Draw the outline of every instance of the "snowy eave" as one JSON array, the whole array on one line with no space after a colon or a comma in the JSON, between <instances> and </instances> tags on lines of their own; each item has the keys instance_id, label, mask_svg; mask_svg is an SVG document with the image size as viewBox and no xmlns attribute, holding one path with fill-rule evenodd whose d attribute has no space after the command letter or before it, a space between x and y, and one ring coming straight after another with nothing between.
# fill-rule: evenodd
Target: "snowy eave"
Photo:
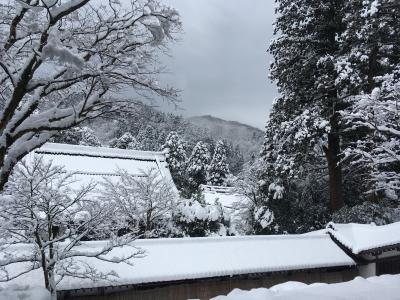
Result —
<instances>
[{"instance_id":1,"label":"snowy eave","mask_svg":"<svg viewBox=\"0 0 400 300\"><path fill-rule=\"evenodd\" d=\"M350 267L356 263L338 247L326 233L321 235L305 236L286 235L282 236L225 237L199 238L168 239L136 240L134 245L146 251L146 257L135 260L133 266L125 264L113 264L89 258L78 258L94 266L100 271L106 273L112 270L116 271L119 277L116 281L101 281L93 282L89 280L66 278L60 282L59 290L67 290L100 287L130 285L210 278L228 276L323 268L336 267ZM25 275L13 283L29 282L33 285L41 284L41 271L37 270L31 274ZM112 250L111 256L126 254L132 248L121 248ZM84 248L101 247L102 242L86 242Z\"/></svg>"},{"instance_id":2,"label":"snowy eave","mask_svg":"<svg viewBox=\"0 0 400 300\"><path fill-rule=\"evenodd\" d=\"M126 159L141 160L146 160L153 161L157 159L161 161L165 161L165 153L161 152L146 151L130 150L111 148L103 147L98 147L75 145L63 144L51 143L47 143L40 148L36 150L35 149L35 153L43 154L63 155L86 156L91 157L114 158Z\"/></svg>"},{"instance_id":3,"label":"snowy eave","mask_svg":"<svg viewBox=\"0 0 400 300\"><path fill-rule=\"evenodd\" d=\"M396 222L388 225L377 226L374 224L357 224L353 223L347 224L341 224L329 223L326 230L330 234L339 242L355 254L359 254L381 248L399 245L400 243L400 222Z\"/></svg>"}]
</instances>

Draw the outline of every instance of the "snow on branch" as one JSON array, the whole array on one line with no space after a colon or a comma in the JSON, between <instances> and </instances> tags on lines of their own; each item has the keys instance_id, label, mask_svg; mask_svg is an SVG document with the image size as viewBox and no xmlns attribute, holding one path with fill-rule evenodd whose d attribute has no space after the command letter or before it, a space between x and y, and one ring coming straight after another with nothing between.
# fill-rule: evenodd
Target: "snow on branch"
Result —
<instances>
[{"instance_id":1,"label":"snow on branch","mask_svg":"<svg viewBox=\"0 0 400 300\"><path fill-rule=\"evenodd\" d=\"M63 167L56 166L51 162L44 162L42 158L37 156L33 156L17 165L3 194L0 204L0 281L9 281L38 269L42 269L45 287L55 296L57 284L67 277L87 278L93 280L111 280L119 275L112 271L104 272L97 270L97 265L92 260L115 264L125 263L131 265L135 259L143 257L144 251L136 247L132 243L137 237L136 232L132 232L119 236L121 228L113 203L96 200L96 186L93 182L81 187L75 173L66 172ZM105 241L83 241L102 239Z\"/></svg>"},{"instance_id":2,"label":"snow on branch","mask_svg":"<svg viewBox=\"0 0 400 300\"><path fill-rule=\"evenodd\" d=\"M160 97L173 102L177 101L178 91L168 86L162 87L158 81L158 75L164 71L158 57L181 30L181 25L178 12L174 9L160 4L156 1L127 1L123 3L116 1L64 0L40 0L36 1L19 0L3 3L0 13L0 79L2 90L0 99L2 110L0 117L0 190L4 186L16 161L55 134L60 130L69 128L89 119L97 117L110 111L121 110L127 107L127 100L123 103L110 97L127 88L134 94L129 98L139 100ZM15 145L24 143L24 153L15 152ZM28 143L31 138L36 142Z\"/></svg>"}]
</instances>

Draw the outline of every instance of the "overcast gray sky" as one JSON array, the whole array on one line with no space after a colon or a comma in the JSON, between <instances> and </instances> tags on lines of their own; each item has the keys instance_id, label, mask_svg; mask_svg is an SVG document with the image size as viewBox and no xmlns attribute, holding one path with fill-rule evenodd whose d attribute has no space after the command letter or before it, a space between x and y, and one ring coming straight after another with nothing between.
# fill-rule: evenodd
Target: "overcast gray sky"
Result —
<instances>
[{"instance_id":1,"label":"overcast gray sky","mask_svg":"<svg viewBox=\"0 0 400 300\"><path fill-rule=\"evenodd\" d=\"M182 17L184 32L179 43L172 46L172 58L166 60L167 67L172 73L167 80L183 91L182 95L181 114L191 116L209 114L229 120L240 121L261 128L265 126L266 119L273 100L277 95L276 87L268 79L268 66L271 58L267 52L268 45L272 36L272 24L274 20L274 0L164 0L165 2L178 9Z\"/></svg>"}]
</instances>

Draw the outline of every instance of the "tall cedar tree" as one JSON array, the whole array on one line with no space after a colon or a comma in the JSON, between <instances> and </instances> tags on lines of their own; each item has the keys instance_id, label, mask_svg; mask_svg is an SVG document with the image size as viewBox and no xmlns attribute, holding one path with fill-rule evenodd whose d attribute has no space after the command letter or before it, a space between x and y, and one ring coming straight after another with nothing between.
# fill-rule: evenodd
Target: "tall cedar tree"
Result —
<instances>
[{"instance_id":1,"label":"tall cedar tree","mask_svg":"<svg viewBox=\"0 0 400 300\"><path fill-rule=\"evenodd\" d=\"M176 132L172 131L167 137L165 143L162 148L163 150L167 152L167 162L169 166L171 174L175 183L179 190L182 190L185 186L186 177L185 174L186 155L184 143Z\"/></svg>"},{"instance_id":2,"label":"tall cedar tree","mask_svg":"<svg viewBox=\"0 0 400 300\"><path fill-rule=\"evenodd\" d=\"M337 63L338 75L337 84L341 93L341 97L347 100L350 105L342 114L344 130L344 139L346 147L344 151L345 162L350 161L354 169L362 170L363 181L361 184L368 199L374 202L380 202L385 199L396 200L400 195L400 119L398 101L400 94L400 5L394 0L359 1L346 1L344 19L346 30L341 37L343 53L339 58Z\"/></svg>"},{"instance_id":3,"label":"tall cedar tree","mask_svg":"<svg viewBox=\"0 0 400 300\"><path fill-rule=\"evenodd\" d=\"M226 146L222 140L217 143L215 148L213 157L211 162L208 168L207 175L207 184L215 186L223 186L227 177L230 173L226 155Z\"/></svg>"},{"instance_id":4,"label":"tall cedar tree","mask_svg":"<svg viewBox=\"0 0 400 300\"><path fill-rule=\"evenodd\" d=\"M339 161L340 148L339 119L340 112L343 108L343 101L339 98L335 83L337 73L335 69L334 62L340 48L337 38L343 31L342 14L344 1L340 0L323 1L277 0L277 10L278 16L275 25L275 33L277 37L270 46L270 51L274 58L271 68L271 78L277 83L281 96L274 104L267 127L265 144L263 155L267 163L266 177L280 179L288 188L292 179L305 178L316 169L322 169L327 168L329 177L330 210L335 211L343 206L342 179L342 171Z\"/></svg>"},{"instance_id":5,"label":"tall cedar tree","mask_svg":"<svg viewBox=\"0 0 400 300\"><path fill-rule=\"evenodd\" d=\"M198 189L200 185L207 183L207 168L209 163L211 159L210 155L210 151L205 143L200 141L196 145L193 150L191 155L187 163L187 168L186 170L188 178L188 182L190 186L190 189L192 193Z\"/></svg>"}]
</instances>

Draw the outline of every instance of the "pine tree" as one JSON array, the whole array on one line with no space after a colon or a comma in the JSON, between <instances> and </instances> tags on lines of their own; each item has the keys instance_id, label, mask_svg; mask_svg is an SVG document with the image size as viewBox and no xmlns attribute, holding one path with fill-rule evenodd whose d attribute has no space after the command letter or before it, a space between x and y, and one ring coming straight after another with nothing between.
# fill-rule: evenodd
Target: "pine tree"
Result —
<instances>
[{"instance_id":1,"label":"pine tree","mask_svg":"<svg viewBox=\"0 0 400 300\"><path fill-rule=\"evenodd\" d=\"M224 143L222 140L217 142L212 160L208 168L207 173L207 181L208 185L219 186L223 186L227 177L230 173L226 155L226 148Z\"/></svg>"},{"instance_id":2,"label":"pine tree","mask_svg":"<svg viewBox=\"0 0 400 300\"><path fill-rule=\"evenodd\" d=\"M171 174L176 185L181 191L185 186L186 177L185 174L185 164L187 159L185 150L184 143L176 132L172 131L167 137L165 143L162 147L163 151L167 152L167 162L169 166Z\"/></svg>"},{"instance_id":3,"label":"pine tree","mask_svg":"<svg viewBox=\"0 0 400 300\"><path fill-rule=\"evenodd\" d=\"M114 139L110 141L109 146L113 148L126 149L138 149L139 146L136 140L133 135L129 132L125 132L121 137L117 138Z\"/></svg>"},{"instance_id":4,"label":"pine tree","mask_svg":"<svg viewBox=\"0 0 400 300\"><path fill-rule=\"evenodd\" d=\"M211 158L210 153L206 144L200 141L196 145L193 150L191 155L187 163L187 168L186 170L188 178L188 184L190 185L190 189L192 193L196 191L201 184L206 184L207 180L207 167L209 163Z\"/></svg>"}]
</instances>

